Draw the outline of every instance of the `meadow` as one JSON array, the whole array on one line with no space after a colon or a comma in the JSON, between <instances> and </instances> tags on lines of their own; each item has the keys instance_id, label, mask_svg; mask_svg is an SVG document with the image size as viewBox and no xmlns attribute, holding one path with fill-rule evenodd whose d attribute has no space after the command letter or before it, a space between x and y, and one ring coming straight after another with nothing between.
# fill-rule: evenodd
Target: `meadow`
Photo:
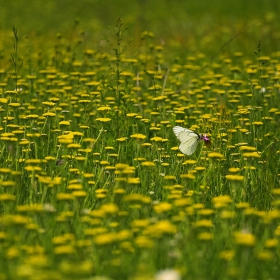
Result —
<instances>
[{"instance_id":1,"label":"meadow","mask_svg":"<svg viewBox=\"0 0 280 280\"><path fill-rule=\"evenodd\" d=\"M92 22L83 23L83 19L72 19L63 24L62 31L53 33L57 18L48 30L42 33L29 23L11 28L2 25L0 70L0 280L17 279L147 280L212 279L280 279L280 145L280 66L279 25L272 10L267 11L262 18L246 18L247 22L236 12L236 18L226 18L227 23L234 22L237 30L233 30L214 21L209 32L209 16L201 18L202 27L189 20L193 31L184 37L183 33L155 24L150 30L142 28L149 19L141 20L142 25L133 25L126 6L124 18L113 19L106 29L96 18L94 27L97 33L89 38L87 30ZM171 129L178 125L210 136L212 145L208 148L201 142L193 155L187 156L178 151L179 142ZM178 17L168 28L180 26L183 12ZM17 13L15 0L13 6L12 13ZM199 8L193 18L199 18ZM159 8L158 17L164 16Z\"/></svg>"}]
</instances>

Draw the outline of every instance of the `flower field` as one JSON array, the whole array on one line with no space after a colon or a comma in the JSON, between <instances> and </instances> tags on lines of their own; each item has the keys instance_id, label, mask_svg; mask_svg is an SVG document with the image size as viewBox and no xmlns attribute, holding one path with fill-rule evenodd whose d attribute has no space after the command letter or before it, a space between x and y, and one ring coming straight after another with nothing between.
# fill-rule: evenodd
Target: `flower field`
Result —
<instances>
[{"instance_id":1,"label":"flower field","mask_svg":"<svg viewBox=\"0 0 280 280\"><path fill-rule=\"evenodd\" d=\"M126 24L118 18L99 47L89 47L76 29L72 31L70 39L60 33L42 45L43 38L32 35L28 40L22 37L20 26L4 31L6 38L1 44L0 80L0 280L13 279L151 280L206 279L279 279L280 233L280 49L264 53L265 42L257 41L250 57L247 50L224 52L221 47L227 49L227 42L217 42L207 37L208 45L215 44L216 53L214 57L197 49L181 57L176 46L165 46L152 31L143 31L133 43L127 35ZM171 129L178 125L206 135L211 139L211 148L201 142L193 155L187 156L178 151L179 141Z\"/></svg>"}]
</instances>

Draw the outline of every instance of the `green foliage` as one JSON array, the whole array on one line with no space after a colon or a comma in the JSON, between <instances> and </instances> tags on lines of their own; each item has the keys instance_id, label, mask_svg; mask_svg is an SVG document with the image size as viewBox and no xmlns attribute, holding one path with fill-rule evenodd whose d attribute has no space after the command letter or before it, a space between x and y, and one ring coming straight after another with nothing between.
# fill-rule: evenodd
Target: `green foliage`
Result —
<instances>
[{"instance_id":1,"label":"green foliage","mask_svg":"<svg viewBox=\"0 0 280 280\"><path fill-rule=\"evenodd\" d=\"M235 33L229 36L230 43L216 41L221 29L216 26L207 36L199 23L190 37L197 48L182 52L174 42L181 41L170 35L170 44L159 43L159 33L148 31L137 32L134 39L122 20L117 19L115 26L108 31L98 30L105 40L96 35L97 44L90 47L86 33L80 29L81 20L75 19L69 36L62 32L54 36L33 34L29 39L21 36L21 28L13 28L12 36L1 42L0 106L0 279L160 279L169 274L178 279L277 279L280 272L278 262L280 250L279 149L279 85L280 53L276 50L265 52L265 40L248 50L231 46L238 37ZM172 130L176 124L207 135L211 138L212 145L209 149L201 142L193 156L185 156L178 151L179 144ZM196 35L213 50L203 53ZM156 11L159 18L163 13L164 2ZM47 5L50 12L56 4L50 1ZM172 1L169 11L179 11L174 5ZM154 5L135 1L140 5ZM183 12L178 14L178 25ZM236 22L242 25L237 16Z\"/></svg>"}]
</instances>

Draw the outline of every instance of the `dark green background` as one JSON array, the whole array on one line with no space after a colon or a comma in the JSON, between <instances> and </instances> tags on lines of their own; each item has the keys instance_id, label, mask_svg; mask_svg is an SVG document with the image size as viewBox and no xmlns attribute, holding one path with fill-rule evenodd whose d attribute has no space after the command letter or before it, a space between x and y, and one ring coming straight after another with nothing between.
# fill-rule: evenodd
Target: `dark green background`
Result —
<instances>
[{"instance_id":1,"label":"dark green background","mask_svg":"<svg viewBox=\"0 0 280 280\"><path fill-rule=\"evenodd\" d=\"M36 34L42 36L48 35L53 36L59 32L67 36L75 24L75 19L79 18L79 30L85 32L90 40L95 41L111 32L107 26L113 26L119 16L129 28L127 33L130 38L135 40L136 47L142 31L147 30L154 33L156 42L160 44L165 44L189 51L201 51L211 56L225 43L241 31L242 33L228 46L228 51L242 51L246 53L253 53L257 44L261 39L264 52L272 52L279 49L280 33L280 24L278 18L280 11L280 1L274 0L190 0L179 1L161 0L120 0L116 1L100 0L81 0L77 1L57 0L48 1L36 0L23 1L19 0L8 1L0 0L0 30L11 31L13 25L17 27L19 34L24 35Z\"/></svg>"}]
</instances>

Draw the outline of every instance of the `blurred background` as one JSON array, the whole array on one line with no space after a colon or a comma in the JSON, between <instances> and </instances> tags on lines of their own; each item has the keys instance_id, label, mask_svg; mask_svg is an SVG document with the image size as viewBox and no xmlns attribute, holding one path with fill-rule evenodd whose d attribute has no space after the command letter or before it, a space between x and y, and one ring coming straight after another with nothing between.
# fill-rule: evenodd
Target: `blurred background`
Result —
<instances>
[{"instance_id":1,"label":"blurred background","mask_svg":"<svg viewBox=\"0 0 280 280\"><path fill-rule=\"evenodd\" d=\"M3 37L12 35L12 29L14 25L21 36L54 37L58 32L66 37L71 35L74 29L87 37L87 42L94 47L100 46L102 37L110 36L112 32L108 26L114 26L119 16L128 28L126 33L129 40L133 40L132 46L138 46L143 31L153 32L155 43L178 49L183 53L202 52L210 56L214 55L224 44L229 43L222 51L229 52L241 51L253 55L259 41L261 41L263 54L279 50L280 34L280 22L278 18L280 13L280 1L272 0L213 0L209 1L185 0L118 0L114 1L104 0L81 0L77 1L69 0L30 0L26 1L18 0L9 1L5 0L0 0L0 30Z\"/></svg>"}]
</instances>

